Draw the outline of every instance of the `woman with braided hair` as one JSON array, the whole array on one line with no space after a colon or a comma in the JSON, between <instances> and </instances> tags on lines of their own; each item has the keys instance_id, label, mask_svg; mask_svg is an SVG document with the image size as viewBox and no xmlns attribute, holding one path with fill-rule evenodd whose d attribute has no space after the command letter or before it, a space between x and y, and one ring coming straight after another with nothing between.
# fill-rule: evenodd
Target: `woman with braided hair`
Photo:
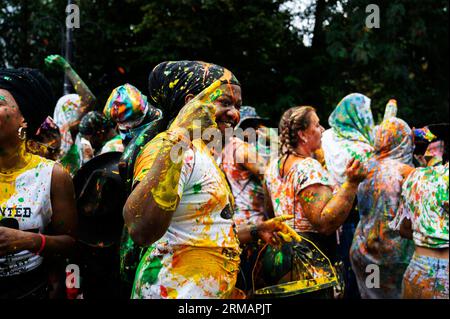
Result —
<instances>
[{"instance_id":1,"label":"woman with braided hair","mask_svg":"<svg viewBox=\"0 0 450 319\"><path fill-rule=\"evenodd\" d=\"M321 148L321 139L324 128L320 125L318 117L314 108L309 106L292 107L286 111L282 117L279 125L281 150L279 158L272 160L265 174L266 186L271 198L275 216L286 214L294 215L293 219L287 222L300 234L314 241L318 246L331 260L335 259L335 237L331 236L346 219L354 201L358 185L365 177L364 169L358 160L352 160L346 168L346 182L339 188L335 187L336 183L330 175L313 156L315 151Z\"/></svg>"}]
</instances>

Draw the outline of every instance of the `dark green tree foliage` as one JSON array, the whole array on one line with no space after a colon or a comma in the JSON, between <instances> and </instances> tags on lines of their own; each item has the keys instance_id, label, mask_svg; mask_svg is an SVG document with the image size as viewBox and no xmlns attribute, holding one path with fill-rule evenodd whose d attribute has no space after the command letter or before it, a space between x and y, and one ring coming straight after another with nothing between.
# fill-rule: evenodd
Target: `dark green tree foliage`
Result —
<instances>
[{"instance_id":1,"label":"dark green tree foliage","mask_svg":"<svg viewBox=\"0 0 450 319\"><path fill-rule=\"evenodd\" d=\"M144 68L148 71L152 69L131 49L139 45L131 26L142 21L143 13L139 8L141 4L135 4L122 0L109 1L105 0L96 1L84 0L73 1L80 7L80 28L73 31L73 60L72 65L89 86L98 99L97 108L102 109L109 95L113 88L128 81L144 88L145 78L137 79L132 70ZM62 95L63 85L63 72L46 68L44 61L45 57L50 54L64 54L65 25L66 17L65 9L67 4L67 0L1 0L0 5L0 66L17 67L21 66L36 67L42 69L52 82L56 95Z\"/></svg>"},{"instance_id":2,"label":"dark green tree foliage","mask_svg":"<svg viewBox=\"0 0 450 319\"><path fill-rule=\"evenodd\" d=\"M448 99L448 1L434 0L403 0L377 1L380 8L380 28L367 29L365 25L366 5L374 1L354 0L343 4L346 15L338 14L329 15L329 25L324 28L326 35L326 50L328 54L329 76L321 85L321 94L325 99L325 104L331 106L342 96L351 91L360 91L372 98L372 106L376 120L382 117L385 104L390 97L398 99L399 109L398 115L413 125L419 126L434 122L448 121L449 108Z\"/></svg>"},{"instance_id":3,"label":"dark green tree foliage","mask_svg":"<svg viewBox=\"0 0 450 319\"><path fill-rule=\"evenodd\" d=\"M293 105L312 105L316 107L324 123L332 110L342 97L351 92L361 92L371 97L375 120L381 119L388 98L397 98L399 105L399 116L415 126L442 121L448 117L448 2L441 0L403 0L377 1L381 16L379 29L368 29L365 24L367 15L365 7L374 1L366 0L339 1L335 0L319 0L311 4L305 12L299 13L300 20L315 19L316 23L312 30L312 46L305 47L302 40L305 31L293 27L293 14L279 8L288 1L280 0L166 0L155 1L135 0L77 0L81 13L81 28L74 30L74 58L72 64L98 97L98 109L102 108L112 89L121 84L128 82L147 92L147 76L155 65L163 60L197 59L223 65L234 72L243 85L244 104L253 105L277 123L282 111ZM62 95L62 73L44 68L44 58L49 54L62 53L66 0L3 0L0 4L0 66L31 66L43 69L52 80L57 93Z\"/></svg>"},{"instance_id":4,"label":"dark green tree foliage","mask_svg":"<svg viewBox=\"0 0 450 319\"><path fill-rule=\"evenodd\" d=\"M244 104L253 104L267 114L271 113L279 117L279 110L274 107L278 100L285 100L287 106L296 102L292 99L286 99L285 82L289 82L289 64L300 57L300 51L304 48L297 35L290 30L291 17L288 13L280 11L280 5L286 1L259 0L166 0L162 6L160 2L152 2L142 7L145 13L144 19L137 29L138 34L148 34L146 43L137 49L149 65L154 65L163 60L180 59L197 59L222 65L230 69L242 83L243 89Z\"/></svg>"}]
</instances>

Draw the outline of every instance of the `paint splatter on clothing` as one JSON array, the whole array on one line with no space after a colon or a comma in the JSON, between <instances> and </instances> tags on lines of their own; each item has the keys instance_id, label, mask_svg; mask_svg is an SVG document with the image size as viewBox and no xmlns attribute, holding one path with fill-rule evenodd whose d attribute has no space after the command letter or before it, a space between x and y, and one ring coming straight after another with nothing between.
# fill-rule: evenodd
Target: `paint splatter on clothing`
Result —
<instances>
[{"instance_id":1,"label":"paint splatter on clothing","mask_svg":"<svg viewBox=\"0 0 450 319\"><path fill-rule=\"evenodd\" d=\"M61 134L61 148L62 156L65 156L69 151L74 142L70 130L71 126L77 121L78 121L81 115L80 107L81 105L81 97L77 94L68 94L63 96L59 99L55 108L53 118L55 122L58 126L60 130Z\"/></svg>"},{"instance_id":2,"label":"paint splatter on clothing","mask_svg":"<svg viewBox=\"0 0 450 319\"><path fill-rule=\"evenodd\" d=\"M261 182L257 176L256 176L241 164L236 162L236 153L244 151L244 147L248 146L256 153L256 148L234 136L225 146L222 152L221 168L226 175L231 187L235 201L235 211L234 220L236 225L247 224L256 224L264 220L264 191Z\"/></svg>"},{"instance_id":3,"label":"paint splatter on clothing","mask_svg":"<svg viewBox=\"0 0 450 319\"><path fill-rule=\"evenodd\" d=\"M69 150L59 161L64 168L73 177L83 164L90 160L94 155L94 151L89 141L81 136L80 134L77 134L75 141L70 147Z\"/></svg>"},{"instance_id":4,"label":"paint splatter on clothing","mask_svg":"<svg viewBox=\"0 0 450 319\"><path fill-rule=\"evenodd\" d=\"M449 260L425 256L414 254L414 255L404 275L403 283L402 296L403 299L449 299Z\"/></svg>"},{"instance_id":5,"label":"paint splatter on clothing","mask_svg":"<svg viewBox=\"0 0 450 319\"><path fill-rule=\"evenodd\" d=\"M54 162L35 155L27 154L27 160L28 164L23 168L14 172L0 173L0 220L7 218L15 219L18 223L20 230L35 231L44 232L46 226L50 223L52 214L51 203L51 179ZM0 256L0 278L15 275L36 269L43 261L43 257L26 250L17 253L4 256Z\"/></svg>"},{"instance_id":6,"label":"paint splatter on clothing","mask_svg":"<svg viewBox=\"0 0 450 319\"><path fill-rule=\"evenodd\" d=\"M80 167L90 159L93 157L94 153L90 143L86 140L80 137L78 133L74 142L70 128L79 121L82 114L80 109L81 103L81 96L77 94L67 94L60 98L58 101L54 111L54 120L61 132L61 157L59 161L62 165L70 174L73 177Z\"/></svg>"},{"instance_id":7,"label":"paint splatter on clothing","mask_svg":"<svg viewBox=\"0 0 450 319\"><path fill-rule=\"evenodd\" d=\"M272 160L268 166L265 176L266 186L271 198L275 216L279 216L289 214L296 217L286 222L289 226L301 233L306 232L317 232L305 216L298 197L300 192L307 187L316 184L320 184L334 188L335 182L331 176L320 164L317 160L310 158L306 158L295 163L284 176L280 176L280 171L281 159Z\"/></svg>"},{"instance_id":8,"label":"paint splatter on clothing","mask_svg":"<svg viewBox=\"0 0 450 319\"><path fill-rule=\"evenodd\" d=\"M352 93L343 98L338 104L330 116L329 121L330 127L332 127L334 131L339 138L351 141L359 141L368 144L372 144L373 140L373 134L374 122L370 106L371 101L368 97L358 93Z\"/></svg>"},{"instance_id":9,"label":"paint splatter on clothing","mask_svg":"<svg viewBox=\"0 0 450 319\"><path fill-rule=\"evenodd\" d=\"M412 132L405 122L396 118L389 118L377 128L375 136L375 152L373 157L367 164L368 176L359 186L357 195L360 220L356 229L350 252L352 267L356 277L361 297L367 299L397 299L401 297L401 285L403 274L414 251L413 241L402 238L398 233L389 228L389 224L395 218L399 206L402 184L405 176L413 169L411 165L413 149ZM371 264L378 264L380 271L380 288L368 288L366 284L367 275L366 267Z\"/></svg>"},{"instance_id":10,"label":"paint splatter on clothing","mask_svg":"<svg viewBox=\"0 0 450 319\"><path fill-rule=\"evenodd\" d=\"M348 163L352 157L364 162L370 157L373 151L373 136L374 122L370 107L370 99L362 94L354 93L343 98L339 103L329 118L329 122L331 129L325 131L322 136L322 146L324 153L327 168L333 177L340 185L345 181L345 171Z\"/></svg>"},{"instance_id":11,"label":"paint splatter on clothing","mask_svg":"<svg viewBox=\"0 0 450 319\"><path fill-rule=\"evenodd\" d=\"M239 259L240 249L231 212L231 194L224 176L204 143L200 140L194 140L192 146L184 153L178 187L179 203L173 215L171 223L166 233L148 249L141 261L136 276L132 298L225 298L229 297L234 287L239 269ZM141 181L145 176L148 169L152 164L145 160L153 156L145 156L156 152L152 148L159 145L151 141L144 149L138 158L136 163L135 180Z\"/></svg>"},{"instance_id":12,"label":"paint splatter on clothing","mask_svg":"<svg viewBox=\"0 0 450 319\"><path fill-rule=\"evenodd\" d=\"M272 159L278 157L278 151L280 147L278 132L276 129L267 127L261 127L257 129L257 137L258 137L256 145L256 149L259 155L264 159L267 164Z\"/></svg>"},{"instance_id":13,"label":"paint splatter on clothing","mask_svg":"<svg viewBox=\"0 0 450 319\"><path fill-rule=\"evenodd\" d=\"M116 135L115 137L105 143L101 150L99 154L101 154L109 152L123 152L124 150L124 146L121 139L120 135Z\"/></svg>"},{"instance_id":14,"label":"paint splatter on clothing","mask_svg":"<svg viewBox=\"0 0 450 319\"><path fill-rule=\"evenodd\" d=\"M397 101L394 99L390 99L386 105L384 114L383 121L397 116L398 107L397 105Z\"/></svg>"},{"instance_id":15,"label":"paint splatter on clothing","mask_svg":"<svg viewBox=\"0 0 450 319\"><path fill-rule=\"evenodd\" d=\"M414 243L418 246L430 248L449 248L449 162L444 165L439 165L431 167L417 168L405 181L402 188L402 194L401 213L396 220L393 221L392 226L396 230L404 218L411 219Z\"/></svg>"}]
</instances>

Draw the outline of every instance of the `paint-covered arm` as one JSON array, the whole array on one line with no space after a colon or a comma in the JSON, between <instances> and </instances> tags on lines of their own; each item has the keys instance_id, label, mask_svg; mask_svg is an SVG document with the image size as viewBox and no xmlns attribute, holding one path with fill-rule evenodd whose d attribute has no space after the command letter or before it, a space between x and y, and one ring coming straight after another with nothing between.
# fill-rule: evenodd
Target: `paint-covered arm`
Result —
<instances>
[{"instance_id":1,"label":"paint-covered arm","mask_svg":"<svg viewBox=\"0 0 450 319\"><path fill-rule=\"evenodd\" d=\"M352 160L348 165L346 171L347 180L334 195L330 187L318 184L315 184L307 187L298 194L299 200L305 215L316 230L323 234L328 235L332 234L335 230L345 222L352 208L359 183L365 178L366 173L358 160Z\"/></svg>"},{"instance_id":2,"label":"paint-covered arm","mask_svg":"<svg viewBox=\"0 0 450 319\"><path fill-rule=\"evenodd\" d=\"M143 153L137 160L134 180L139 182L128 198L124 207L124 221L130 235L134 242L142 246L149 246L164 235L170 224L172 216L178 205L180 198L178 191L178 187L182 166L182 162L176 163L172 161L170 155L172 148L177 142L171 139L168 133L162 133L156 137L143 149Z\"/></svg>"},{"instance_id":3,"label":"paint-covered arm","mask_svg":"<svg viewBox=\"0 0 450 319\"><path fill-rule=\"evenodd\" d=\"M299 240L297 233L284 222L295 217L292 215L282 215L254 225L242 225L239 227L237 232L239 240L241 244L245 244L255 240L254 236L256 235L259 239L261 239L265 242L272 245L276 245L280 244L280 237L285 238L291 238ZM256 232L256 234L252 234L252 232Z\"/></svg>"},{"instance_id":4,"label":"paint-covered arm","mask_svg":"<svg viewBox=\"0 0 450 319\"><path fill-rule=\"evenodd\" d=\"M62 69L72 84L77 94L81 96L80 118L85 114L93 109L94 103L95 105L96 98L84 81L80 77L67 61L59 55L49 55L44 61L49 65L54 65Z\"/></svg>"},{"instance_id":5,"label":"paint-covered arm","mask_svg":"<svg viewBox=\"0 0 450 319\"><path fill-rule=\"evenodd\" d=\"M216 92L221 83L216 81L182 108L168 130L158 135L144 147L135 164L134 182L139 182L128 198L124 208L124 216L125 224L132 239L138 244L144 246L150 245L164 235L170 224L173 213L177 208L181 197L180 190L180 180L184 175L182 171L183 167L183 157L186 153L178 154L179 149L187 150L192 147L191 140L194 130L199 129L200 133L214 124L214 107L211 101L219 95L220 91Z\"/></svg>"}]
</instances>

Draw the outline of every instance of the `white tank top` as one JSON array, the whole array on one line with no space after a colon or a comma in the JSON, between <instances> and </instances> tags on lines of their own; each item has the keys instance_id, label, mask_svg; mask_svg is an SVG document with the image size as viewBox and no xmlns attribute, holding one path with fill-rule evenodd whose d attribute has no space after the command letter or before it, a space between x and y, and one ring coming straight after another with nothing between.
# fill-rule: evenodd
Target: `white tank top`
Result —
<instances>
[{"instance_id":1,"label":"white tank top","mask_svg":"<svg viewBox=\"0 0 450 319\"><path fill-rule=\"evenodd\" d=\"M27 166L20 170L8 173L0 173L0 221L6 218L10 218L15 219L18 223L20 230L36 232L42 233L50 222L52 214L51 203L51 184L52 172L55 162L46 159L35 155L30 155L31 157ZM17 253L4 256L0 256L0 278L15 275L33 270L43 263L43 258L29 251L25 250Z\"/></svg>"}]
</instances>

